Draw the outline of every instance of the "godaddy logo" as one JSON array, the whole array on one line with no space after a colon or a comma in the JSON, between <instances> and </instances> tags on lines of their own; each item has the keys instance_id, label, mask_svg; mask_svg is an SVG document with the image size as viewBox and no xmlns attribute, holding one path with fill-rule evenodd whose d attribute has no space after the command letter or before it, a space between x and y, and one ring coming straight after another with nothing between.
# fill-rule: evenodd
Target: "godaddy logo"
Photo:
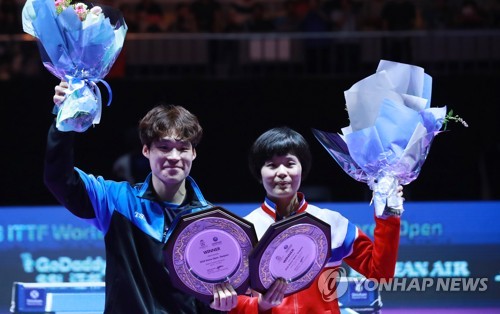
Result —
<instances>
[{"instance_id":1,"label":"godaddy logo","mask_svg":"<svg viewBox=\"0 0 500 314\"><path fill-rule=\"evenodd\" d=\"M341 267L325 270L320 276L318 280L318 288L321 294L324 301L329 302L333 301L345 294L348 289L348 282L341 279L347 277L347 273L345 269Z\"/></svg>"}]
</instances>

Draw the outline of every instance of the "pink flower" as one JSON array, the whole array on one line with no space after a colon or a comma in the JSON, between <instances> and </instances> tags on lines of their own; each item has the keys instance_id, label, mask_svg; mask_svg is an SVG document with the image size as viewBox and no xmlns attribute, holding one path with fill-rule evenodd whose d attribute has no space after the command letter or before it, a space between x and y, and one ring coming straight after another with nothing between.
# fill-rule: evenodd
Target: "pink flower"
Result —
<instances>
[{"instance_id":1,"label":"pink flower","mask_svg":"<svg viewBox=\"0 0 500 314\"><path fill-rule=\"evenodd\" d=\"M78 3L74 5L74 9L76 13L79 17L81 21L85 20L86 16L88 12L87 11L87 5L86 5L82 3Z\"/></svg>"},{"instance_id":2,"label":"pink flower","mask_svg":"<svg viewBox=\"0 0 500 314\"><path fill-rule=\"evenodd\" d=\"M55 0L56 12L59 14L67 8L70 7L72 8L82 22L85 21L90 11L90 13L92 13L93 20L97 17L102 13L102 8L98 6L94 6L89 10L87 5L83 3L70 4L72 0Z\"/></svg>"},{"instance_id":3,"label":"pink flower","mask_svg":"<svg viewBox=\"0 0 500 314\"><path fill-rule=\"evenodd\" d=\"M88 6L82 3L78 3L74 5L75 11L75 12L80 13L86 12L87 7Z\"/></svg>"}]
</instances>

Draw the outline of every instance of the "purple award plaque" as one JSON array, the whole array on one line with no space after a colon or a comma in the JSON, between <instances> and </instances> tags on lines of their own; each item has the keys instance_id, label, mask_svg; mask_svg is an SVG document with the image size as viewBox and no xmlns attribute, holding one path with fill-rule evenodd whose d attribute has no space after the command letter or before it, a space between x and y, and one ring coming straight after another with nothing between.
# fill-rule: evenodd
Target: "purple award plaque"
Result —
<instances>
[{"instance_id":1,"label":"purple award plaque","mask_svg":"<svg viewBox=\"0 0 500 314\"><path fill-rule=\"evenodd\" d=\"M174 285L185 292L193 295L200 300L206 303L212 302L213 297L213 288L215 284L229 281L238 294L243 294L248 290L250 282L249 275L249 262L248 257L257 240L253 224L221 207L214 207L201 211L181 216L167 242L165 250L165 261Z\"/></svg>"},{"instance_id":2,"label":"purple award plaque","mask_svg":"<svg viewBox=\"0 0 500 314\"><path fill-rule=\"evenodd\" d=\"M309 287L331 256L331 244L330 225L305 212L272 224L249 255L251 274L250 286L256 291L264 293L277 278L283 278L289 283L285 295L286 296Z\"/></svg>"}]
</instances>

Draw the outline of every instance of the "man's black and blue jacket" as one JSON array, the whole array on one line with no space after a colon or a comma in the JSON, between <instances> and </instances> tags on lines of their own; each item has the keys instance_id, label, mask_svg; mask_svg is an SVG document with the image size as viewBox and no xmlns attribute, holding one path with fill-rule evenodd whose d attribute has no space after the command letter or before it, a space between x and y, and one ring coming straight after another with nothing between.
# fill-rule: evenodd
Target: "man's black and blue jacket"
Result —
<instances>
[{"instance_id":1,"label":"man's black and blue jacket","mask_svg":"<svg viewBox=\"0 0 500 314\"><path fill-rule=\"evenodd\" d=\"M133 314L146 313L219 313L174 287L171 282L164 261L163 250L166 243L168 231L177 215L212 207L205 199L193 179L188 177L186 182L187 196L182 205L175 205L158 200L151 184L151 173L146 179L144 183L133 185L126 182L118 182L96 177L74 167L74 155L73 151L75 132L58 132L54 122L49 130L45 161L44 178L45 184L60 203L75 215L90 222L103 232L106 251L106 272L105 276L106 290L105 313Z\"/></svg>"}]
</instances>

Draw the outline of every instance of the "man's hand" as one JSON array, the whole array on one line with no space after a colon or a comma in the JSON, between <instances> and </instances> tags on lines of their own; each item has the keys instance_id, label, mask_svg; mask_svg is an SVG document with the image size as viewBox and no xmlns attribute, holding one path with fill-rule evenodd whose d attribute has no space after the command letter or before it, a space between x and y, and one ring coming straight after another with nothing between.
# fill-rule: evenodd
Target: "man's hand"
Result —
<instances>
[{"instance_id":1,"label":"man's hand","mask_svg":"<svg viewBox=\"0 0 500 314\"><path fill-rule=\"evenodd\" d=\"M229 311L234 308L237 304L238 300L236 292L232 286L229 282L226 282L214 285L213 293L214 295L214 301L210 305L210 307L216 310L223 311Z\"/></svg>"},{"instance_id":2,"label":"man's hand","mask_svg":"<svg viewBox=\"0 0 500 314\"><path fill-rule=\"evenodd\" d=\"M268 310L273 307L280 305L283 302L284 294L287 288L287 282L282 278L278 278L270 287L265 294L260 294L258 302L259 306L259 311L264 311Z\"/></svg>"},{"instance_id":3,"label":"man's hand","mask_svg":"<svg viewBox=\"0 0 500 314\"><path fill-rule=\"evenodd\" d=\"M69 86L67 82L63 81L62 81L59 83L60 84L55 86L55 93L53 97L54 104L58 106L60 106L65 99L67 95L67 93Z\"/></svg>"}]
</instances>

